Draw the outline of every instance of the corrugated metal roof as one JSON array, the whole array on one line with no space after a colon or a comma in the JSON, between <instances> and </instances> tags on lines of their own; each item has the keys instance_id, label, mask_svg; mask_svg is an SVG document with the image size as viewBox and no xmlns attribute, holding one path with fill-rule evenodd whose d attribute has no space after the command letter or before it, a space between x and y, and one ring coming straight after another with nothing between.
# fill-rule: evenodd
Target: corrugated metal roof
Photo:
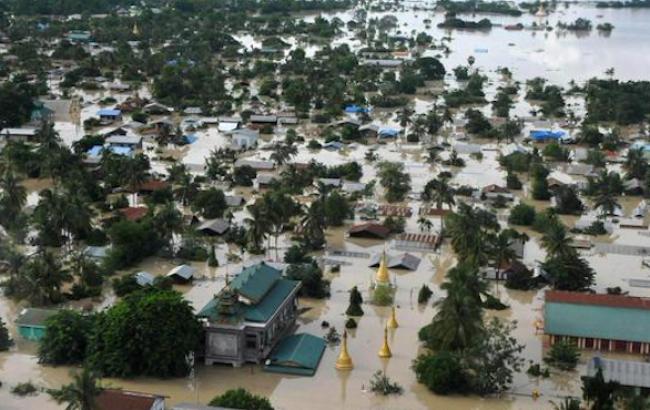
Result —
<instances>
[{"instance_id":1,"label":"corrugated metal roof","mask_svg":"<svg viewBox=\"0 0 650 410\"><path fill-rule=\"evenodd\" d=\"M233 279L230 285L233 290L237 290L239 294L256 303L260 302L273 286L281 277L281 272L263 262L246 268Z\"/></svg>"},{"instance_id":2,"label":"corrugated metal roof","mask_svg":"<svg viewBox=\"0 0 650 410\"><path fill-rule=\"evenodd\" d=\"M552 292L547 292L546 301L544 307L544 330L546 334L578 337L582 337L650 343L650 313L646 307L634 307L639 302L613 302L613 298L607 297L613 295L596 295L576 294L570 297L563 295L555 298L547 296ZM596 296L600 303L586 304L590 296ZM604 299L599 296L606 296ZM560 292L565 294L570 292Z\"/></svg>"},{"instance_id":3,"label":"corrugated metal roof","mask_svg":"<svg viewBox=\"0 0 650 410\"><path fill-rule=\"evenodd\" d=\"M319 337L314 336L310 334L295 334L280 341L269 357L269 362L264 368L265 371L313 376L316 371L326 346L326 341Z\"/></svg>"},{"instance_id":4,"label":"corrugated metal roof","mask_svg":"<svg viewBox=\"0 0 650 410\"><path fill-rule=\"evenodd\" d=\"M635 309L643 309L650 310L650 298L645 298L621 295L600 294L596 294L562 291L547 291L545 294L545 300L554 302L580 304L595 305Z\"/></svg>"},{"instance_id":5,"label":"corrugated metal roof","mask_svg":"<svg viewBox=\"0 0 650 410\"><path fill-rule=\"evenodd\" d=\"M587 376L592 377L596 375L598 368L602 368L603 378L607 381L615 381L624 386L650 388L650 363L634 361L605 359L598 357L594 357L589 363L587 369Z\"/></svg>"},{"instance_id":6,"label":"corrugated metal roof","mask_svg":"<svg viewBox=\"0 0 650 410\"><path fill-rule=\"evenodd\" d=\"M20 326L35 326L44 327L47 319L57 313L57 310L52 309L30 308L26 308L21 311L15 322Z\"/></svg>"}]
</instances>

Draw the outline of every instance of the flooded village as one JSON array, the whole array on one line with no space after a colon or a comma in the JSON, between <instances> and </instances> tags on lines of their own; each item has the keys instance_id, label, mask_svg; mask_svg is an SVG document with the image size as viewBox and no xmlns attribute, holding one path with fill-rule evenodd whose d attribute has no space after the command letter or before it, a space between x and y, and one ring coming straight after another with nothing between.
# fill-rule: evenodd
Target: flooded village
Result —
<instances>
[{"instance_id":1,"label":"flooded village","mask_svg":"<svg viewBox=\"0 0 650 410\"><path fill-rule=\"evenodd\" d=\"M650 78L650 1L548 2L289 0L234 1L186 0L102 1L6 0L0 6L0 409L409 409L650 409L650 235L647 199L650 195Z\"/></svg>"}]
</instances>

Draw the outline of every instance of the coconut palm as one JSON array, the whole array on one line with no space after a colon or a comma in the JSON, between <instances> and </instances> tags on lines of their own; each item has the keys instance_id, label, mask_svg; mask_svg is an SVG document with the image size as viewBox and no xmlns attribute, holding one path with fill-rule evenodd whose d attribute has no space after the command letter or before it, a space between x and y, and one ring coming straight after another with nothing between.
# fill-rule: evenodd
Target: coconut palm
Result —
<instances>
[{"instance_id":1,"label":"coconut palm","mask_svg":"<svg viewBox=\"0 0 650 410\"><path fill-rule=\"evenodd\" d=\"M297 154L297 149L295 145L282 143L278 143L273 146L273 151L271 154L270 159L276 163L280 166L285 164L288 160Z\"/></svg>"},{"instance_id":2,"label":"coconut palm","mask_svg":"<svg viewBox=\"0 0 650 410\"><path fill-rule=\"evenodd\" d=\"M493 236L493 240L490 243L490 252L495 264L496 273L495 276L497 289L498 291L498 284L500 277L501 269L503 265L512 263L517 257L516 253L512 246L514 242L512 233L508 230L504 230Z\"/></svg>"},{"instance_id":3,"label":"coconut palm","mask_svg":"<svg viewBox=\"0 0 650 410\"><path fill-rule=\"evenodd\" d=\"M321 201L314 201L307 210L301 221L302 233L305 243L312 249L320 249L325 243L324 227L326 226L325 221L325 217L323 209L323 205Z\"/></svg>"},{"instance_id":4,"label":"coconut palm","mask_svg":"<svg viewBox=\"0 0 650 410\"><path fill-rule=\"evenodd\" d=\"M26 190L20 183L20 179L16 175L10 168L6 168L0 176L0 220L3 224L10 223L15 220L18 215L21 211L26 202L27 195Z\"/></svg>"},{"instance_id":5,"label":"coconut palm","mask_svg":"<svg viewBox=\"0 0 650 410\"><path fill-rule=\"evenodd\" d=\"M422 232L430 232L433 227L432 223L428 218L424 217L420 217L417 222L420 230Z\"/></svg>"},{"instance_id":6,"label":"coconut palm","mask_svg":"<svg viewBox=\"0 0 650 410\"><path fill-rule=\"evenodd\" d=\"M642 149L629 149L627 155L626 160L624 164L624 167L627 172L627 178L631 179L634 178L640 179L642 180L645 176L649 167L648 162L645 157Z\"/></svg>"},{"instance_id":7,"label":"coconut palm","mask_svg":"<svg viewBox=\"0 0 650 410\"><path fill-rule=\"evenodd\" d=\"M563 400L563 401L558 404L558 403L551 402L553 406L554 410L581 410L580 400L573 398L568 397Z\"/></svg>"},{"instance_id":8,"label":"coconut palm","mask_svg":"<svg viewBox=\"0 0 650 410\"><path fill-rule=\"evenodd\" d=\"M244 219L244 223L248 226L246 233L246 240L249 246L249 251L253 253L259 253L263 251L262 245L268 233L268 221L264 213L264 209L258 204L254 204L247 207L250 217Z\"/></svg>"},{"instance_id":9,"label":"coconut palm","mask_svg":"<svg viewBox=\"0 0 650 410\"><path fill-rule=\"evenodd\" d=\"M594 205L596 209L600 209L602 215L607 216L614 215L616 211L620 206L615 196L607 192L603 192L597 196L594 200Z\"/></svg>"},{"instance_id":10,"label":"coconut palm","mask_svg":"<svg viewBox=\"0 0 650 410\"><path fill-rule=\"evenodd\" d=\"M155 224L154 225L160 234L160 237L166 239L169 245L169 249L173 256L175 250L174 234L181 230L183 223L183 218L181 212L177 209L175 204L173 201L169 201L161 207L154 217Z\"/></svg>"},{"instance_id":11,"label":"coconut palm","mask_svg":"<svg viewBox=\"0 0 650 410\"><path fill-rule=\"evenodd\" d=\"M447 292L447 296L435 303L438 310L426 332L429 346L438 350L463 350L471 346L484 331L480 296L480 292L484 290L484 286L479 279L477 271L466 265L460 265L449 271L446 281L441 285L441 289Z\"/></svg>"},{"instance_id":12,"label":"coconut palm","mask_svg":"<svg viewBox=\"0 0 650 410\"><path fill-rule=\"evenodd\" d=\"M101 393L102 389L100 382L99 376L87 367L84 367L81 372L73 374L73 382L57 390L50 390L49 393L58 403L67 403L65 410L97 410L98 408L96 401L97 396Z\"/></svg>"},{"instance_id":13,"label":"coconut palm","mask_svg":"<svg viewBox=\"0 0 650 410\"><path fill-rule=\"evenodd\" d=\"M541 247L546 250L548 256L551 257L566 256L575 251L571 247L571 240L567 233L566 228L559 221L548 226L541 239Z\"/></svg>"},{"instance_id":14,"label":"coconut palm","mask_svg":"<svg viewBox=\"0 0 650 410\"><path fill-rule=\"evenodd\" d=\"M133 195L133 201L134 205L137 204L137 190L140 185L146 181L147 176L147 172L149 169L149 162L146 156L141 154L133 158L129 158L126 160L123 178L123 184L127 185Z\"/></svg>"},{"instance_id":15,"label":"coconut palm","mask_svg":"<svg viewBox=\"0 0 650 410\"><path fill-rule=\"evenodd\" d=\"M447 205L450 209L455 204L454 195L454 191L450 186L448 182L448 178L439 174L438 178L429 181L425 186L422 200L433 202L438 210L442 210L443 205ZM444 226L444 214L440 211L441 225L441 232Z\"/></svg>"}]
</instances>

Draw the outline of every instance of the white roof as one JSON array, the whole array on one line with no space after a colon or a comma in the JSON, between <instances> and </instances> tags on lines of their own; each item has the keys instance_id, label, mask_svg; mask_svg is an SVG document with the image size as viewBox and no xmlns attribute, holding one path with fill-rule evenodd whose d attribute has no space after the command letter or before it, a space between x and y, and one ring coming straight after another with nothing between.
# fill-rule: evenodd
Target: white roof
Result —
<instances>
[{"instance_id":1,"label":"white roof","mask_svg":"<svg viewBox=\"0 0 650 410\"><path fill-rule=\"evenodd\" d=\"M142 137L134 135L114 135L106 138L105 142L109 144L137 145L142 142Z\"/></svg>"},{"instance_id":2,"label":"white roof","mask_svg":"<svg viewBox=\"0 0 650 410\"><path fill-rule=\"evenodd\" d=\"M36 128L6 128L1 131L0 130L0 134L4 135L17 136L33 136L37 135L38 131Z\"/></svg>"},{"instance_id":3,"label":"white roof","mask_svg":"<svg viewBox=\"0 0 650 410\"><path fill-rule=\"evenodd\" d=\"M624 386L650 388L650 363L635 361L607 359L595 357L588 363L587 375L592 378L597 373L598 367L602 369L604 381L615 381Z\"/></svg>"},{"instance_id":4,"label":"white roof","mask_svg":"<svg viewBox=\"0 0 650 410\"><path fill-rule=\"evenodd\" d=\"M195 269L192 267L188 265L180 265L171 270L166 276L168 277L173 276L178 276L182 278L187 280L193 277L193 276Z\"/></svg>"}]
</instances>

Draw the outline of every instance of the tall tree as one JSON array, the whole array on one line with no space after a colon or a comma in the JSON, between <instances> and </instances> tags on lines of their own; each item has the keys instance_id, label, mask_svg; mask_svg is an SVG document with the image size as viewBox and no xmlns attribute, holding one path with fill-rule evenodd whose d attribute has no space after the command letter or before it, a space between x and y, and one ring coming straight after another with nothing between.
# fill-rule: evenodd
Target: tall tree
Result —
<instances>
[{"instance_id":1,"label":"tall tree","mask_svg":"<svg viewBox=\"0 0 650 410\"><path fill-rule=\"evenodd\" d=\"M50 390L48 393L59 403L66 403L66 410L98 410L96 399L103 389L101 386L99 376L88 367L84 366L82 371L74 374L72 383L68 384L57 390Z\"/></svg>"}]
</instances>

